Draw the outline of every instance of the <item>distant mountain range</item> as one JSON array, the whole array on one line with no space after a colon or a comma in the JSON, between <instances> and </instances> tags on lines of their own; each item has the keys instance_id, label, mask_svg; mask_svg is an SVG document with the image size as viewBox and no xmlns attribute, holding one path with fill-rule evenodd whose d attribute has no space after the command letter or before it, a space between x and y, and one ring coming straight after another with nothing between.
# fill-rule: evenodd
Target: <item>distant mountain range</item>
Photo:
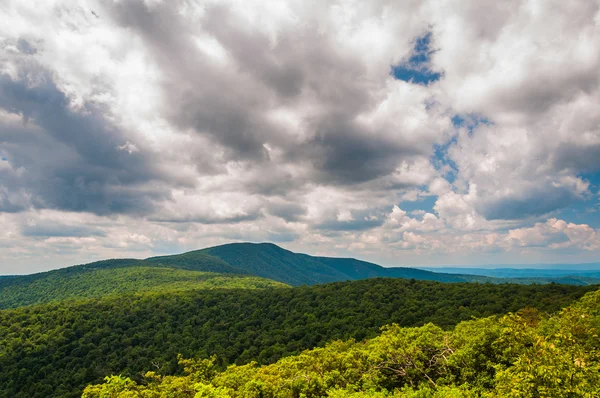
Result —
<instances>
[{"instance_id":1,"label":"distant mountain range","mask_svg":"<svg viewBox=\"0 0 600 398\"><path fill-rule=\"evenodd\" d=\"M418 267L419 269L450 274L465 274L485 276L500 278L548 278L565 277L569 276L574 277L600 278L600 263L591 263L587 264L572 264L574 265L564 264L548 265L544 268L540 264L540 268L506 268L502 267L494 268L446 267ZM560 268L550 268L552 267L562 267Z\"/></svg>"},{"instance_id":2,"label":"distant mountain range","mask_svg":"<svg viewBox=\"0 0 600 398\"><path fill-rule=\"evenodd\" d=\"M385 267L351 258L318 257L291 252L271 243L233 243L175 255L154 257L145 259L115 259L74 266L36 274L0 278L0 309L72 298L98 297L108 294L176 289L253 288L277 287L283 284L295 286L383 277L449 282L508 283L528 284L552 282L575 285L600 284L600 272L591 274L558 273L542 275L514 270L503 275L492 275L493 270L458 268L443 269L445 272L403 267Z\"/></svg>"},{"instance_id":3,"label":"distant mountain range","mask_svg":"<svg viewBox=\"0 0 600 398\"><path fill-rule=\"evenodd\" d=\"M378 277L390 277L447 282L472 282L483 278L452 274L445 274L412 268L397 267L393 268L387 268L371 263L351 258L316 257L305 254L295 253L270 243L253 244L249 243L235 243L209 248L198 251L218 258L245 273L275 280L295 286L306 284L310 285L331 282L364 279ZM178 263L178 256L165 257L165 264Z\"/></svg>"}]
</instances>

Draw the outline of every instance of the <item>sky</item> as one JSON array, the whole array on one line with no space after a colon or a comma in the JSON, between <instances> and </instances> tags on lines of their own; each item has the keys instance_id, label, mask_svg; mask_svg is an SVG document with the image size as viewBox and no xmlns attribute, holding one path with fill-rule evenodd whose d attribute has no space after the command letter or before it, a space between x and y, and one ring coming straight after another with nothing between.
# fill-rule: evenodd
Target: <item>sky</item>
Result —
<instances>
[{"instance_id":1,"label":"sky","mask_svg":"<svg viewBox=\"0 0 600 398\"><path fill-rule=\"evenodd\" d=\"M147 0L3 0L0 7L0 274L28 273L108 258L146 257L241 241L272 242L289 249L316 255L350 256L387 265L408 266L598 262L600 250L600 2L596 0L536 0L484 2L476 0L363 1Z\"/></svg>"}]
</instances>

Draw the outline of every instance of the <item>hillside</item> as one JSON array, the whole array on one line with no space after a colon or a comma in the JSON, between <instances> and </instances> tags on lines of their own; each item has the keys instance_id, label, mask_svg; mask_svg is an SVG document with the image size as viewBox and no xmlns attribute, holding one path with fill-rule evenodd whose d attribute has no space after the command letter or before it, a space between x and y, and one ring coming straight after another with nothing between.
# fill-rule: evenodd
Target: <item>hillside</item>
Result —
<instances>
[{"instance_id":1,"label":"hillside","mask_svg":"<svg viewBox=\"0 0 600 398\"><path fill-rule=\"evenodd\" d=\"M86 387L83 398L100 398L112 394L120 396L156 396L242 398L311 397L350 398L497 397L600 397L600 310L600 292L595 291L551 318L531 309L501 317L492 317L461 322L453 330L447 331L431 323L415 328L404 328L394 324L387 326L379 336L365 341L338 341L265 366L252 365L232 366L221 372L214 365L214 359L179 360L185 368L185 375L177 377L164 377L154 372L137 381L121 376L112 376L105 384Z\"/></svg>"},{"instance_id":2,"label":"hillside","mask_svg":"<svg viewBox=\"0 0 600 398\"><path fill-rule=\"evenodd\" d=\"M265 243L258 244L244 243L235 243L204 249L203 252L221 259L235 267L251 274L272 279L292 285L298 286L303 284L310 285L338 281L363 279L377 277L396 277L421 280L432 280L446 282L465 282L477 280L487 280L485 278L457 275L443 274L411 268L388 268L351 258L339 258L315 257L305 254L291 252L273 244Z\"/></svg>"},{"instance_id":3,"label":"hillside","mask_svg":"<svg viewBox=\"0 0 600 398\"><path fill-rule=\"evenodd\" d=\"M0 309L50 302L58 300L97 297L128 292L168 290L173 289L212 288L218 285L224 286L230 284L230 288L273 286L281 286L281 284L273 281L268 281L249 275L245 272L230 265L220 259L201 252L195 251L174 256L154 257L143 260L137 259L113 259L100 261L29 275L22 275L0 278ZM241 275L248 279L240 279Z\"/></svg>"},{"instance_id":4,"label":"hillside","mask_svg":"<svg viewBox=\"0 0 600 398\"><path fill-rule=\"evenodd\" d=\"M288 285L263 278L231 274L219 274L212 272L191 271L179 269L139 266L109 269L105 268L91 268L79 271L67 277L59 273L50 273L42 278L37 278L27 283L16 283L5 287L1 290L0 301L0 309L8 308L60 300L99 297L124 293L143 292L173 291L195 289L239 288L244 289L283 287Z\"/></svg>"},{"instance_id":5,"label":"hillside","mask_svg":"<svg viewBox=\"0 0 600 398\"><path fill-rule=\"evenodd\" d=\"M219 355L219 367L232 363L244 364L254 360L264 364L272 363L285 356L324 344L335 339L360 339L374 337L383 325L397 323L403 326L419 326L431 321L447 329L463 320L515 311L525 307L535 307L544 312L553 313L594 288L562 285L503 285L458 283L454 284L399 279L379 278L373 279L294 288L244 290L234 289L167 291L114 295L99 299L73 300L0 311L0 398L78 397L86 384L101 382L106 375L120 374L138 379L141 371L153 369L169 375L183 370L177 363L177 355L205 358L213 354Z\"/></svg>"},{"instance_id":6,"label":"hillside","mask_svg":"<svg viewBox=\"0 0 600 398\"><path fill-rule=\"evenodd\" d=\"M320 262L344 274L347 279L354 280L378 277L385 277L424 280L429 280L443 282L499 282L491 278L480 277L469 275L454 275L427 271L415 268L403 267L391 267L387 268L371 263L351 258L342 258L316 257Z\"/></svg>"},{"instance_id":7,"label":"hillside","mask_svg":"<svg viewBox=\"0 0 600 398\"><path fill-rule=\"evenodd\" d=\"M202 251L194 251L176 255L153 257L143 260L143 264L150 264L161 267L166 266L186 270L210 272L234 274L251 274L239 268L234 267L229 263L217 257L208 255ZM262 275L253 274L260 277Z\"/></svg>"},{"instance_id":8,"label":"hillside","mask_svg":"<svg viewBox=\"0 0 600 398\"><path fill-rule=\"evenodd\" d=\"M254 275L265 277L298 286L304 284L308 285L338 281L356 279L326 265L317 258L308 255L291 252L273 244L265 243L261 244L241 243L233 243L205 249L202 252L221 259L235 267Z\"/></svg>"}]
</instances>

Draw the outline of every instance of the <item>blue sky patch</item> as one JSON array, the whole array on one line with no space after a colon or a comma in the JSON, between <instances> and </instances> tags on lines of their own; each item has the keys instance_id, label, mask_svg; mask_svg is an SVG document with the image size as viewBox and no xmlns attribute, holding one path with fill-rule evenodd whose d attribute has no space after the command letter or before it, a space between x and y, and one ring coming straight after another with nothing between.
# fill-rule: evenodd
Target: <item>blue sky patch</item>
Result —
<instances>
[{"instance_id":1,"label":"blue sky patch","mask_svg":"<svg viewBox=\"0 0 600 398\"><path fill-rule=\"evenodd\" d=\"M458 167L455 162L450 159L448 155L448 149L456 143L457 138L453 137L450 141L442 145L434 145L434 153L431 159L432 163L437 170L441 170L445 166L449 166L448 172L445 175L446 180L452 184L456 177L458 171Z\"/></svg>"},{"instance_id":2,"label":"blue sky patch","mask_svg":"<svg viewBox=\"0 0 600 398\"><path fill-rule=\"evenodd\" d=\"M488 126L493 125L492 121L483 116L475 114L467 114L463 115L459 114L455 114L451 119L454 127L458 129L459 128L467 128L469 135L472 135L474 129L482 124Z\"/></svg>"},{"instance_id":3,"label":"blue sky patch","mask_svg":"<svg viewBox=\"0 0 600 398\"><path fill-rule=\"evenodd\" d=\"M417 210L423 210L429 213L434 213L433 208L437 199L437 196L425 196L420 198L416 201L404 201L399 203L398 207L407 212L411 212Z\"/></svg>"},{"instance_id":4,"label":"blue sky patch","mask_svg":"<svg viewBox=\"0 0 600 398\"><path fill-rule=\"evenodd\" d=\"M590 183L589 191L592 193L589 197L584 200L574 202L568 207L561 210L557 216L557 218L562 219L567 222L570 222L578 224L586 224L593 228L600 228L600 173L586 173L579 176Z\"/></svg>"},{"instance_id":5,"label":"blue sky patch","mask_svg":"<svg viewBox=\"0 0 600 398\"><path fill-rule=\"evenodd\" d=\"M413 49L412 54L408 60L404 61L397 65L392 66L391 74L397 79L417 84L427 85L438 80L442 77L442 73L431 70L430 65L431 54L435 52L431 48L431 31L417 38Z\"/></svg>"}]
</instances>

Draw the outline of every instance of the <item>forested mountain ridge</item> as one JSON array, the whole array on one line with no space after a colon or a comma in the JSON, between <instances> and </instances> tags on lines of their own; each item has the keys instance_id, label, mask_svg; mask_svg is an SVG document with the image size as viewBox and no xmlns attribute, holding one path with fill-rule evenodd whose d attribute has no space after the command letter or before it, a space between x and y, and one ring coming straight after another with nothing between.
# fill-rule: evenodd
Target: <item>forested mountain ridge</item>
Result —
<instances>
[{"instance_id":1,"label":"forested mountain ridge","mask_svg":"<svg viewBox=\"0 0 600 398\"><path fill-rule=\"evenodd\" d=\"M268 243L255 244L249 243L233 243L204 249L203 252L221 259L235 267L251 274L276 280L296 286L304 284L310 285L314 284L348 280L357 280L376 277L396 277L410 279L452 282L486 281L486 277L475 277L460 275L443 274L411 268L400 267L394 268L388 268L352 258L340 258L316 257L305 254L291 252L276 245Z\"/></svg>"},{"instance_id":2,"label":"forested mountain ridge","mask_svg":"<svg viewBox=\"0 0 600 398\"><path fill-rule=\"evenodd\" d=\"M383 325L394 323L404 326L418 326L431 321L444 328L450 328L460 321L534 307L545 313L553 313L594 288L590 286L445 283L386 278L371 279L292 288L260 289L255 290L231 289L168 291L115 295L94 299L67 301L0 311L0 398L77 397L87 383L100 383L106 375L119 374L139 380L140 372L151 369L159 370L163 374L177 374L183 370L177 363L177 356L208 358L215 353L219 357L219 366L233 363L244 364L252 361L267 364L309 348L319 347L335 339L361 339L374 337Z\"/></svg>"},{"instance_id":3,"label":"forested mountain ridge","mask_svg":"<svg viewBox=\"0 0 600 398\"><path fill-rule=\"evenodd\" d=\"M194 289L251 289L284 287L288 285L268 279L253 276L196 271L168 268L145 266L131 266L131 267L107 269L103 268L93 268L78 272L66 277L59 274L50 274L43 278L34 279L28 283L10 285L2 288L0 298L0 309L13 308L21 306L62 300L101 297L125 293L134 293L166 291L176 291Z\"/></svg>"},{"instance_id":4,"label":"forested mountain ridge","mask_svg":"<svg viewBox=\"0 0 600 398\"><path fill-rule=\"evenodd\" d=\"M0 278L0 309L13 308L20 306L50 302L58 300L97 297L106 295L140 291L177 290L184 289L225 287L228 283L230 288L282 287L281 283L247 274L245 271L236 268L216 257L210 256L200 251L195 251L173 256L152 257L147 259L110 259L28 275L20 275Z\"/></svg>"},{"instance_id":5,"label":"forested mountain ridge","mask_svg":"<svg viewBox=\"0 0 600 398\"><path fill-rule=\"evenodd\" d=\"M221 372L214 365L215 358L190 360L179 359L186 372L183 376L164 376L154 371L146 373L143 378L136 380L120 376L109 377L104 384L88 386L84 391L83 398L140 396L149 398L171 396L181 397L260 398L324 397L335 398L457 398L534 397L543 398L600 397L600 292L596 290L556 315L550 316L528 309L501 317L496 316L460 322L453 330L445 330L431 323L415 328L404 328L394 324L384 328L380 336L364 341L335 341L325 346L282 359L276 363L264 366L253 363L241 366L232 366Z\"/></svg>"},{"instance_id":6,"label":"forested mountain ridge","mask_svg":"<svg viewBox=\"0 0 600 398\"><path fill-rule=\"evenodd\" d=\"M476 275L434 272L417 268L403 267L383 267L379 265L351 258L316 257L305 254L295 253L270 243L253 244L249 243L233 243L205 249L201 251L216 257L247 273L280 281L292 285L323 283L347 280L357 280L376 277L386 277L447 282L512 283L520 284L543 283L559 283L577 285L600 284L600 278L572 277L562 275L556 276L528 278L498 278L480 275Z\"/></svg>"},{"instance_id":7,"label":"forested mountain ridge","mask_svg":"<svg viewBox=\"0 0 600 398\"><path fill-rule=\"evenodd\" d=\"M308 285L353 279L344 273L334 269L320 262L318 258L303 254L298 254L269 243L254 244L250 243L234 243L203 249L203 252L211 256L221 259L229 264L250 274L269 278L297 286L304 284Z\"/></svg>"},{"instance_id":8,"label":"forested mountain ridge","mask_svg":"<svg viewBox=\"0 0 600 398\"><path fill-rule=\"evenodd\" d=\"M295 253L269 243L254 244L250 243L234 243L201 250L212 256L220 258L233 266L250 274L269 278L293 285L323 283L335 281L367 279L373 277L412 278L418 280L431 280L445 282L514 283L520 284L541 283L559 283L580 285L600 284L600 278L591 278L559 276L544 278L499 278L477 275L435 272L416 268L404 267L383 267L379 265L351 258L316 257L305 254Z\"/></svg>"},{"instance_id":9,"label":"forested mountain ridge","mask_svg":"<svg viewBox=\"0 0 600 398\"><path fill-rule=\"evenodd\" d=\"M172 286L174 277L165 272L148 272L155 280L144 284L134 281L130 284L122 279L127 273L124 268L153 268L170 269L186 281L185 285L192 288L191 282L194 278L189 273L184 275L181 271L217 273L227 275L245 275L265 278L295 286L380 277L386 277L447 282L512 283L528 284L553 282L576 285L586 285L599 283L600 279L562 276L547 278L498 278L476 275L438 273L414 268L400 267L387 268L371 263L351 258L316 257L289 251L273 244L233 243L180 254L139 259L114 259L79 265L31 275L0 278L0 309L70 298L96 297L106 294L141 291L159 289L161 284ZM111 277L108 272L97 272L113 270L115 274ZM207 279L204 275L198 275L201 280ZM109 283L112 278L119 283ZM95 279L102 273L102 278ZM162 275L165 281L159 280Z\"/></svg>"}]
</instances>

